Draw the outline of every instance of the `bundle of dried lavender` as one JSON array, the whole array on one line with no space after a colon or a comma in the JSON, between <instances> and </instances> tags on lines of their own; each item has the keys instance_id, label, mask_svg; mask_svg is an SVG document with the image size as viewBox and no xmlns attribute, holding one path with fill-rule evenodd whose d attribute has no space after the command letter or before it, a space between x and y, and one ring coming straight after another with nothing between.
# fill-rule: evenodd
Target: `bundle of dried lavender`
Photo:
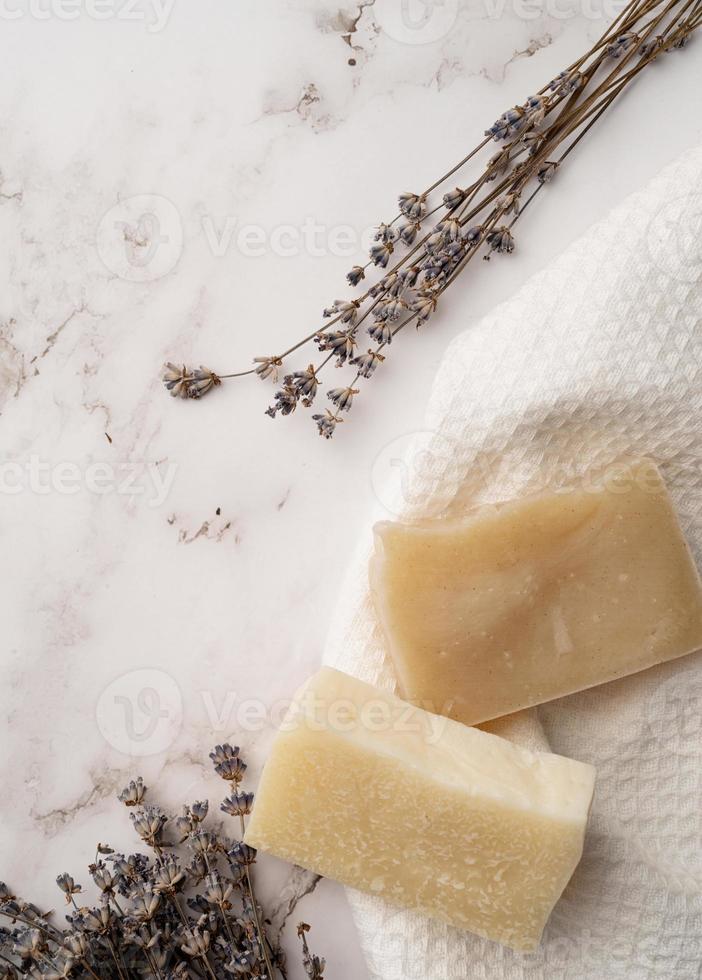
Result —
<instances>
[{"instance_id":1,"label":"bundle of dried lavender","mask_svg":"<svg viewBox=\"0 0 702 980\"><path fill-rule=\"evenodd\" d=\"M584 136L638 74L664 52L684 47L702 19L702 0L631 0L598 42L587 53L522 104L508 110L486 131L483 141L422 193L401 193L398 213L391 221L379 224L368 263L353 267L346 278L352 287L360 285L371 267L383 270L383 276L355 299L337 300L323 312L326 323L280 354L255 358L253 369L220 375L204 367L194 370L168 363L162 380L173 396L199 398L224 380L252 375L277 382L286 358L310 344L324 355L320 362L285 374L267 415L291 415L299 404L310 408L319 390L321 370L333 360L338 367L349 363L356 371L347 384L326 391L332 407L312 416L322 437L330 438L359 393L358 382L371 377L385 359L390 343L407 324L423 325L435 311L440 297L478 253L487 261L494 255L511 253L515 246L513 226ZM492 142L500 145L474 180L444 191L440 203L430 205L430 195L437 194ZM361 328L373 345L361 344Z\"/></svg>"},{"instance_id":2,"label":"bundle of dried lavender","mask_svg":"<svg viewBox=\"0 0 702 980\"><path fill-rule=\"evenodd\" d=\"M200 801L183 808L183 814L172 822L174 840L167 840L169 817L156 805L145 803L146 788L141 777L131 781L118 798L129 808L134 829L154 855L115 853L108 845L98 844L94 862L87 868L99 892L98 906L79 905L76 899L83 889L68 872L58 876L57 883L71 909L66 916L68 929L52 924L52 913L43 913L34 905L16 897L4 883L0 882L0 915L9 921L9 927L0 926L0 977L7 980L29 975L35 980L129 980L150 975L156 980L219 980L226 977L242 980L286 980L283 952L272 945L265 931L265 919L255 896L251 868L256 858L255 850L216 831L203 829L209 803ZM251 811L254 795L240 789L246 766L236 748L224 743L210 754L216 772L231 785L231 794L221 803L221 811L236 818L243 838L246 817ZM310 927L302 922L297 931L302 940L302 965L309 980L323 980L324 960L310 953L305 935ZM186 865L175 850L184 843L190 852Z\"/></svg>"}]
</instances>

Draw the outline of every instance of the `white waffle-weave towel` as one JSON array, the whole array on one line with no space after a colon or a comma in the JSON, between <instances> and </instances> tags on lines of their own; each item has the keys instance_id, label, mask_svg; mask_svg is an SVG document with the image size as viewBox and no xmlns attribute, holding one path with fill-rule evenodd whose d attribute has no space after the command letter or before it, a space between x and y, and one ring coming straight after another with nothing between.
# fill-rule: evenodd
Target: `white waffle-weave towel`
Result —
<instances>
[{"instance_id":1,"label":"white waffle-weave towel","mask_svg":"<svg viewBox=\"0 0 702 980\"><path fill-rule=\"evenodd\" d=\"M662 468L699 567L702 560L702 154L702 147L687 153L588 232L548 268L450 345L438 372L427 411L425 428L393 471L402 475L395 498L369 517L368 532L351 569L331 628L325 661L369 681L393 689L394 679L370 600L367 578L372 519L458 513L478 502L503 499L569 480L588 468L631 454L652 456ZM537 953L519 954L415 914L391 908L378 898L348 891L372 980L596 980L625 977L629 980L699 980L702 976L702 656L697 654L642 674L543 706L523 719L531 738L538 738L539 721L552 750L596 765L598 772L596 796L583 860L552 915Z\"/></svg>"}]
</instances>

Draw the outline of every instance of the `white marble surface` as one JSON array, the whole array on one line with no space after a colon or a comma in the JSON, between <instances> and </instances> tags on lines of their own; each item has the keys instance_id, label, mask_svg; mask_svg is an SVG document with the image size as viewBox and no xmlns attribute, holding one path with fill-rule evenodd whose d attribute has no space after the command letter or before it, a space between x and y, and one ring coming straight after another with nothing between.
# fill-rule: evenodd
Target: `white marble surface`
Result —
<instances>
[{"instance_id":1,"label":"white marble surface","mask_svg":"<svg viewBox=\"0 0 702 980\"><path fill-rule=\"evenodd\" d=\"M350 551L367 526L369 506L406 435L419 427L431 377L447 343L681 150L701 141L700 42L656 65L602 122L521 224L515 255L466 276L424 333L403 336L336 438L326 444L303 413L273 422L262 414L271 391L247 378L195 404L173 402L157 378L164 359L200 361L223 373L287 345L316 324L320 308L344 292L342 275L362 251L338 253L342 225L356 242L381 218L392 217L396 192L424 187L466 151L500 112L541 86L600 34L615 8L587 1L447 0L428 9L416 0L377 0L349 7L323 0L198 0L93 0L7 0L0 5L4 49L0 89L0 335L2 612L3 820L0 877L41 903L56 904L55 874L82 871L97 839L127 848L133 839L114 793L139 771L165 804L220 795L220 785L206 765L209 745L227 738L245 746L254 782L282 702L319 662L328 621ZM366 977L342 889L325 881L291 915L311 921L331 979ZM282 865L261 859L264 898L283 903L300 885ZM162 224L134 221L152 209ZM290 227L303 243L291 248Z\"/></svg>"}]
</instances>

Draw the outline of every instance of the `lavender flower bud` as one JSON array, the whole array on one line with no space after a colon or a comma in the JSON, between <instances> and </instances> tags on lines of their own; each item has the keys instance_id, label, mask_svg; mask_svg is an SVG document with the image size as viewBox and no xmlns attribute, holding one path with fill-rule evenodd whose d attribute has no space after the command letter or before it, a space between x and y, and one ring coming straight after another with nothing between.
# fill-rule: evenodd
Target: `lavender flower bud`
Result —
<instances>
[{"instance_id":1,"label":"lavender flower bud","mask_svg":"<svg viewBox=\"0 0 702 980\"><path fill-rule=\"evenodd\" d=\"M14 952L23 959L39 959L42 954L47 948L42 932L38 929L31 928L23 931L19 936L14 946Z\"/></svg>"},{"instance_id":2,"label":"lavender flower bud","mask_svg":"<svg viewBox=\"0 0 702 980\"><path fill-rule=\"evenodd\" d=\"M209 806L208 801L197 801L191 805L191 812L194 820L199 823L205 820L207 815Z\"/></svg>"},{"instance_id":3,"label":"lavender flower bud","mask_svg":"<svg viewBox=\"0 0 702 980\"><path fill-rule=\"evenodd\" d=\"M445 238L443 232L439 229L429 236L426 243L426 247L428 251L435 251L439 249L443 246Z\"/></svg>"},{"instance_id":4,"label":"lavender flower bud","mask_svg":"<svg viewBox=\"0 0 702 980\"><path fill-rule=\"evenodd\" d=\"M643 42L639 48L638 53L640 57L647 57L652 56L658 52L663 43L663 39L662 35L656 35Z\"/></svg>"},{"instance_id":5,"label":"lavender flower bud","mask_svg":"<svg viewBox=\"0 0 702 980\"><path fill-rule=\"evenodd\" d=\"M167 821L167 817L156 807L152 807L145 806L140 812L130 814L130 818L136 831L143 841L151 846L153 846L159 843L160 835L163 827Z\"/></svg>"},{"instance_id":6,"label":"lavender flower bud","mask_svg":"<svg viewBox=\"0 0 702 980\"><path fill-rule=\"evenodd\" d=\"M358 393L358 389L353 389L349 387L331 389L327 392L327 396L340 411L349 411L352 406L354 396Z\"/></svg>"},{"instance_id":7,"label":"lavender flower bud","mask_svg":"<svg viewBox=\"0 0 702 980\"><path fill-rule=\"evenodd\" d=\"M247 767L247 766L239 756L233 756L223 760L215 765L215 770L223 779L237 783L240 782Z\"/></svg>"},{"instance_id":8,"label":"lavender flower bud","mask_svg":"<svg viewBox=\"0 0 702 980\"><path fill-rule=\"evenodd\" d=\"M278 380L278 368L282 366L282 360L277 357L255 357L254 362L257 366L254 371L263 381L269 377L276 383Z\"/></svg>"},{"instance_id":9,"label":"lavender flower bud","mask_svg":"<svg viewBox=\"0 0 702 980\"><path fill-rule=\"evenodd\" d=\"M63 944L74 957L78 959L84 959L88 953L89 947L87 940L83 933L75 932L74 933L64 934L63 940Z\"/></svg>"},{"instance_id":10,"label":"lavender flower bud","mask_svg":"<svg viewBox=\"0 0 702 980\"><path fill-rule=\"evenodd\" d=\"M233 891L233 887L231 883L223 880L219 872L215 871L207 875L204 880L205 887L204 896L209 903L215 905L226 908L231 908L231 904L228 900Z\"/></svg>"},{"instance_id":11,"label":"lavender flower bud","mask_svg":"<svg viewBox=\"0 0 702 980\"><path fill-rule=\"evenodd\" d=\"M392 343L392 326L386 321L381 321L374 324L368 328L368 335L379 344L388 345Z\"/></svg>"},{"instance_id":12,"label":"lavender flower bud","mask_svg":"<svg viewBox=\"0 0 702 980\"><path fill-rule=\"evenodd\" d=\"M161 896L149 887L140 889L136 891L132 894L132 914L141 922L149 922L154 916L161 902Z\"/></svg>"},{"instance_id":13,"label":"lavender flower bud","mask_svg":"<svg viewBox=\"0 0 702 980\"><path fill-rule=\"evenodd\" d=\"M399 206L402 213L413 221L419 221L426 214L426 202L424 197L410 193L404 193L399 196Z\"/></svg>"},{"instance_id":14,"label":"lavender flower bud","mask_svg":"<svg viewBox=\"0 0 702 980\"><path fill-rule=\"evenodd\" d=\"M214 767L230 759L237 758L241 752L238 746L233 746L227 742L223 744L217 744L212 752L209 753L209 757L212 761Z\"/></svg>"},{"instance_id":15,"label":"lavender flower bud","mask_svg":"<svg viewBox=\"0 0 702 980\"><path fill-rule=\"evenodd\" d=\"M255 863L256 855L256 850L243 842L240 841L235 843L229 850L227 854L231 863L242 867L249 866Z\"/></svg>"},{"instance_id":16,"label":"lavender flower bud","mask_svg":"<svg viewBox=\"0 0 702 980\"><path fill-rule=\"evenodd\" d=\"M323 317L327 318L340 315L340 322L351 325L355 324L358 314L359 301L351 301L335 300L331 307L327 308L323 311Z\"/></svg>"},{"instance_id":17,"label":"lavender flower bud","mask_svg":"<svg viewBox=\"0 0 702 980\"><path fill-rule=\"evenodd\" d=\"M584 76L581 72L576 70L571 72L563 71L556 76L549 85L550 90L560 96L570 94L575 91L583 85L585 80Z\"/></svg>"},{"instance_id":18,"label":"lavender flower bud","mask_svg":"<svg viewBox=\"0 0 702 980\"><path fill-rule=\"evenodd\" d=\"M220 808L223 812L227 813L233 816L243 816L247 815L251 812L254 796L252 793L234 793L223 801Z\"/></svg>"},{"instance_id":19,"label":"lavender flower bud","mask_svg":"<svg viewBox=\"0 0 702 980\"><path fill-rule=\"evenodd\" d=\"M116 886L118 886L120 879L119 875L113 876L110 871L106 867L98 865L95 869L92 875L94 882L103 894L110 895L114 894Z\"/></svg>"},{"instance_id":20,"label":"lavender flower bud","mask_svg":"<svg viewBox=\"0 0 702 980\"><path fill-rule=\"evenodd\" d=\"M72 894L73 895L81 892L81 886L76 884L72 876L67 873L63 873L57 876L56 881L57 885L66 894L66 902L70 903Z\"/></svg>"},{"instance_id":21,"label":"lavender flower bud","mask_svg":"<svg viewBox=\"0 0 702 980\"><path fill-rule=\"evenodd\" d=\"M208 831L200 830L190 835L188 843L196 854L204 855L216 852L219 846L219 841L215 834Z\"/></svg>"},{"instance_id":22,"label":"lavender flower bud","mask_svg":"<svg viewBox=\"0 0 702 980\"><path fill-rule=\"evenodd\" d=\"M413 223L407 223L401 226L399 236L401 240L405 245L409 246L413 244L420 229L420 224L415 222Z\"/></svg>"},{"instance_id":23,"label":"lavender flower bud","mask_svg":"<svg viewBox=\"0 0 702 980\"><path fill-rule=\"evenodd\" d=\"M403 287L412 288L416 283L421 273L421 269L417 264L403 270L398 275L398 277L401 281Z\"/></svg>"},{"instance_id":24,"label":"lavender flower bud","mask_svg":"<svg viewBox=\"0 0 702 980\"><path fill-rule=\"evenodd\" d=\"M377 244L371 248L369 254L375 266L382 268L386 268L390 257L394 251L392 242L385 243Z\"/></svg>"},{"instance_id":25,"label":"lavender flower bud","mask_svg":"<svg viewBox=\"0 0 702 980\"><path fill-rule=\"evenodd\" d=\"M337 424L343 422L343 419L335 415L327 408L324 414L319 414L311 416L317 424L319 435L329 440L333 434Z\"/></svg>"},{"instance_id":26,"label":"lavender flower bud","mask_svg":"<svg viewBox=\"0 0 702 980\"><path fill-rule=\"evenodd\" d=\"M348 358L352 355L356 345L355 335L353 330L347 331L338 331L326 332L318 334L315 339L321 352L329 350L333 352L336 358L336 362L337 366L342 366Z\"/></svg>"},{"instance_id":27,"label":"lavender flower bud","mask_svg":"<svg viewBox=\"0 0 702 980\"><path fill-rule=\"evenodd\" d=\"M351 286L356 287L359 282L365 278L365 271L363 267L359 265L355 265L346 276L347 280Z\"/></svg>"},{"instance_id":28,"label":"lavender flower bud","mask_svg":"<svg viewBox=\"0 0 702 980\"><path fill-rule=\"evenodd\" d=\"M109 905L104 905L99 908L89 909L82 911L81 920L85 928L90 932L94 932L99 934L103 934L109 930L111 923L111 914Z\"/></svg>"},{"instance_id":29,"label":"lavender flower bud","mask_svg":"<svg viewBox=\"0 0 702 980\"><path fill-rule=\"evenodd\" d=\"M285 386L292 388L296 391L299 397L303 398L303 404L311 404L316 394L319 382L315 372L313 364L309 364L307 370L294 372L292 375L287 375L284 379ZM238 760L241 765L243 764Z\"/></svg>"},{"instance_id":30,"label":"lavender flower bud","mask_svg":"<svg viewBox=\"0 0 702 980\"><path fill-rule=\"evenodd\" d=\"M187 932L184 939L181 943L181 949L188 955L192 957L204 957L209 949L210 943L210 933L196 928Z\"/></svg>"},{"instance_id":31,"label":"lavender flower bud","mask_svg":"<svg viewBox=\"0 0 702 980\"><path fill-rule=\"evenodd\" d=\"M605 52L607 56L617 59L621 57L625 54L638 42L639 38L637 34L633 32L626 32L615 39L615 41L607 45Z\"/></svg>"},{"instance_id":32,"label":"lavender flower bud","mask_svg":"<svg viewBox=\"0 0 702 980\"><path fill-rule=\"evenodd\" d=\"M486 240L491 250L500 253L511 253L514 248L514 239L509 229L505 226L502 226L494 230L489 233Z\"/></svg>"},{"instance_id":33,"label":"lavender flower bud","mask_svg":"<svg viewBox=\"0 0 702 980\"><path fill-rule=\"evenodd\" d=\"M215 387L221 384L219 377L213 372L202 366L193 372L188 383L188 397L198 399L202 397Z\"/></svg>"},{"instance_id":34,"label":"lavender flower bud","mask_svg":"<svg viewBox=\"0 0 702 980\"><path fill-rule=\"evenodd\" d=\"M537 179L541 184L549 182L554 178L558 165L558 163L554 161L546 161L537 169Z\"/></svg>"},{"instance_id":35,"label":"lavender flower bud","mask_svg":"<svg viewBox=\"0 0 702 980\"><path fill-rule=\"evenodd\" d=\"M174 894L179 887L185 882L185 874L181 869L176 859L171 857L164 860L156 866L154 874L154 883L153 888L154 892L159 893Z\"/></svg>"},{"instance_id":36,"label":"lavender flower bud","mask_svg":"<svg viewBox=\"0 0 702 980\"><path fill-rule=\"evenodd\" d=\"M376 351L369 349L366 354L362 354L352 359L350 363L357 367L358 373L361 377L368 378L372 375L380 363L386 358Z\"/></svg>"},{"instance_id":37,"label":"lavender flower bud","mask_svg":"<svg viewBox=\"0 0 702 980\"><path fill-rule=\"evenodd\" d=\"M459 221L454 218L448 218L441 221L437 226L443 236L443 241L444 243L457 240L461 231L461 225Z\"/></svg>"},{"instance_id":38,"label":"lavender flower bud","mask_svg":"<svg viewBox=\"0 0 702 980\"><path fill-rule=\"evenodd\" d=\"M144 784L142 777L140 776L135 780L131 780L127 787L122 790L118 797L119 801L129 807L137 805L141 803L145 795L147 788Z\"/></svg>"},{"instance_id":39,"label":"lavender flower bud","mask_svg":"<svg viewBox=\"0 0 702 980\"><path fill-rule=\"evenodd\" d=\"M166 362L162 376L162 380L166 388L173 397L177 397L188 398L188 393L189 372L184 364L182 367L177 366L171 362Z\"/></svg>"},{"instance_id":40,"label":"lavender flower bud","mask_svg":"<svg viewBox=\"0 0 702 980\"><path fill-rule=\"evenodd\" d=\"M412 310L416 312L418 323L427 320L431 314L435 311L437 303L437 297L434 293L427 291L420 291L412 304Z\"/></svg>"},{"instance_id":41,"label":"lavender flower bud","mask_svg":"<svg viewBox=\"0 0 702 980\"><path fill-rule=\"evenodd\" d=\"M291 414L296 409L299 398L299 396L295 388L288 386L274 393L275 404L266 409L265 414L274 419L279 411L284 416ZM219 767L215 767L219 773Z\"/></svg>"},{"instance_id":42,"label":"lavender flower bud","mask_svg":"<svg viewBox=\"0 0 702 980\"><path fill-rule=\"evenodd\" d=\"M466 192L458 187L453 190L443 195L443 202L446 208L450 210L454 209L462 203L466 196Z\"/></svg>"},{"instance_id":43,"label":"lavender flower bud","mask_svg":"<svg viewBox=\"0 0 702 980\"><path fill-rule=\"evenodd\" d=\"M392 226L382 222L378 227L374 236L374 241L383 243L384 244L391 244L397 237L397 232Z\"/></svg>"}]
</instances>

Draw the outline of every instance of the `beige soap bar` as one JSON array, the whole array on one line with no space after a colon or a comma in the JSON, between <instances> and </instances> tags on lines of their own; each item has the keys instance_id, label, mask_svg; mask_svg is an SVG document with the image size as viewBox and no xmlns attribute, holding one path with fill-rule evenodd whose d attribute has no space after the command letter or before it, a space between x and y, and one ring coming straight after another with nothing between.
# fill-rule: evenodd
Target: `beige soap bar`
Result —
<instances>
[{"instance_id":1,"label":"beige soap bar","mask_svg":"<svg viewBox=\"0 0 702 980\"><path fill-rule=\"evenodd\" d=\"M639 460L611 472L599 488L545 494L479 510L473 516L421 524L381 523L375 527L376 546L371 568L372 589L404 698L472 725L639 671L702 648L702 598L700 581L660 474L652 461Z\"/></svg>"},{"instance_id":2,"label":"beige soap bar","mask_svg":"<svg viewBox=\"0 0 702 980\"><path fill-rule=\"evenodd\" d=\"M245 839L248 844L358 889L378 894L392 904L416 910L518 949L534 949L551 910L579 862L594 782L593 767L560 756L521 748L504 739L424 711L338 671L324 668L298 693L266 764Z\"/></svg>"}]
</instances>

